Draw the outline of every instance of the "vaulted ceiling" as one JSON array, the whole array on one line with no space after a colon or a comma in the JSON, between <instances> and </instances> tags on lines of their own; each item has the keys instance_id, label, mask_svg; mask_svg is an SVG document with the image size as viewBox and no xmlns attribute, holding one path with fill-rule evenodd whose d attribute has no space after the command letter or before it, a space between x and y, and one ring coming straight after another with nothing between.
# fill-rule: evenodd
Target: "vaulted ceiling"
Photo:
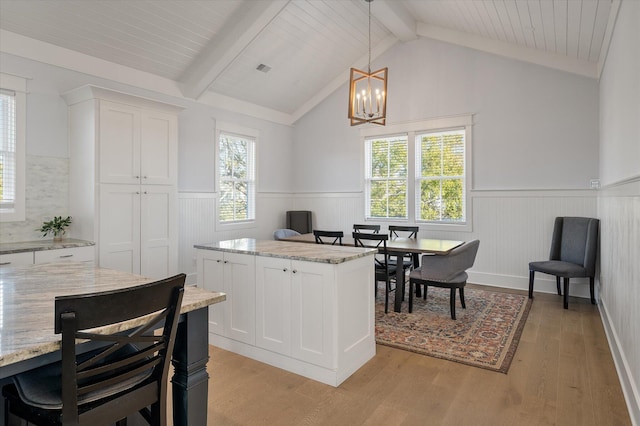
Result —
<instances>
[{"instance_id":1,"label":"vaulted ceiling","mask_svg":"<svg viewBox=\"0 0 640 426\"><path fill-rule=\"evenodd\" d=\"M0 49L5 52L86 72L136 83L142 87L188 98L288 124L293 123L348 80L349 67L366 68L369 51L368 9L371 5L371 54L374 59L395 44L427 37L598 79L620 0L378 0L368 3L363 0L97 0L0 0ZM115 64L111 72L104 69L104 64Z\"/></svg>"}]
</instances>

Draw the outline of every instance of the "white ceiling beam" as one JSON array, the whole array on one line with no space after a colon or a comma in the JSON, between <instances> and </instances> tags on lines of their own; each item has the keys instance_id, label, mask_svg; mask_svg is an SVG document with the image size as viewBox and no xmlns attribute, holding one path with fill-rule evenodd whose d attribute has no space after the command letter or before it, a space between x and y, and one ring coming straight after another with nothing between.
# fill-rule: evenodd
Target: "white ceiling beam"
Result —
<instances>
[{"instance_id":1,"label":"white ceiling beam","mask_svg":"<svg viewBox=\"0 0 640 426\"><path fill-rule=\"evenodd\" d=\"M481 51L527 62L588 77L598 79L597 63L548 52L491 39L484 37L419 22L417 28L417 32L419 36L430 38L470 48Z\"/></svg>"},{"instance_id":2,"label":"white ceiling beam","mask_svg":"<svg viewBox=\"0 0 640 426\"><path fill-rule=\"evenodd\" d=\"M394 1L376 0L371 6L371 14L388 29L398 39L403 42L414 40L418 38L417 29L417 22L408 10L400 2Z\"/></svg>"},{"instance_id":3,"label":"white ceiling beam","mask_svg":"<svg viewBox=\"0 0 640 426\"><path fill-rule=\"evenodd\" d=\"M180 80L183 95L189 98L198 99L222 73L248 46L288 4L291 0L275 0L271 1L254 1L248 2L248 7L237 20L227 22L221 32L222 36L214 38L192 65L185 72Z\"/></svg>"}]
</instances>

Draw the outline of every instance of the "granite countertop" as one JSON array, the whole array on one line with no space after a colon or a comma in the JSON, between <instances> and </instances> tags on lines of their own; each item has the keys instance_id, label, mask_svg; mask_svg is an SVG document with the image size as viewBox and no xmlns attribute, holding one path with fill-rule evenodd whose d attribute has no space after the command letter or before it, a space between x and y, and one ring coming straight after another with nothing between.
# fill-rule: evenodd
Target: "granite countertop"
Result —
<instances>
[{"instance_id":1,"label":"granite countertop","mask_svg":"<svg viewBox=\"0 0 640 426\"><path fill-rule=\"evenodd\" d=\"M35 251L54 250L58 249L91 246L95 245L95 242L69 238L62 239L64 240L54 242L52 239L21 242L0 243L0 255L25 252Z\"/></svg>"},{"instance_id":2,"label":"granite countertop","mask_svg":"<svg viewBox=\"0 0 640 426\"><path fill-rule=\"evenodd\" d=\"M57 295L83 294L118 289L148 283L155 280L149 278L124 272L96 267L89 263L79 262L65 262L63 263L51 263L3 268L0 283L0 322L1 326L0 341L0 377L5 377L4 366L58 350L60 346L60 335L54 333L54 300ZM224 301L227 297L224 293L208 291L194 286L185 286L181 309L181 313L192 311L206 306ZM129 322L127 326L135 326L135 323Z\"/></svg>"},{"instance_id":3,"label":"granite countertop","mask_svg":"<svg viewBox=\"0 0 640 426\"><path fill-rule=\"evenodd\" d=\"M197 249L200 249L245 254L249 254L268 257L286 258L288 259L324 263L337 264L376 254L378 250L374 248L361 248L303 243L271 240L259 240L248 238L220 241L208 244L198 244L193 246Z\"/></svg>"}]
</instances>

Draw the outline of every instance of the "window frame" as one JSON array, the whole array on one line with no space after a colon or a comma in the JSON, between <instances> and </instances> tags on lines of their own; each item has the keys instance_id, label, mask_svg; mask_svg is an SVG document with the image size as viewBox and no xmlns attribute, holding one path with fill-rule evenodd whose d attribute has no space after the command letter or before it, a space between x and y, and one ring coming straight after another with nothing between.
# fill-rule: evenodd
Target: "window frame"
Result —
<instances>
[{"instance_id":1,"label":"window frame","mask_svg":"<svg viewBox=\"0 0 640 426\"><path fill-rule=\"evenodd\" d=\"M12 208L2 208L0 205L0 222L17 222L26 220L26 129L26 108L27 80L24 78L4 73L0 73L0 88L15 93L16 134L15 167L16 171L15 182L15 200Z\"/></svg>"},{"instance_id":2,"label":"window frame","mask_svg":"<svg viewBox=\"0 0 640 426\"><path fill-rule=\"evenodd\" d=\"M362 145L365 171L360 175L364 177L364 211L368 212L369 195L366 180L366 166L369 160L367 156L366 140L375 137L387 137L406 133L408 142L408 188L407 192L408 216L407 220L391 218L373 218L365 217L365 221L373 221L383 223L401 223L409 225L418 225L422 230L431 231L449 231L472 232L473 214L471 192L473 187L472 156L473 137L472 133L473 119L472 113L461 115L429 119L388 125L383 128L370 126L360 130L360 136ZM465 130L465 142L464 199L464 208L465 222L439 222L419 220L419 203L417 203L418 161L417 157L416 136L420 134L455 130Z\"/></svg>"},{"instance_id":3,"label":"window frame","mask_svg":"<svg viewBox=\"0 0 640 426\"><path fill-rule=\"evenodd\" d=\"M254 129L248 128L232 123L218 121L216 124L215 137L215 146L216 208L216 230L225 230L248 229L257 227L256 219L257 215L257 155L259 135L259 131ZM253 179L247 179L252 182L251 186L253 189L249 195L250 198L249 203L253 203L253 209L249 209L253 216L248 219L228 221L221 221L220 216L221 206L220 202L222 177L219 163L220 155L220 139L221 135L228 135L246 139L252 141L253 149L252 158L247 162L252 164L252 173Z\"/></svg>"}]
</instances>

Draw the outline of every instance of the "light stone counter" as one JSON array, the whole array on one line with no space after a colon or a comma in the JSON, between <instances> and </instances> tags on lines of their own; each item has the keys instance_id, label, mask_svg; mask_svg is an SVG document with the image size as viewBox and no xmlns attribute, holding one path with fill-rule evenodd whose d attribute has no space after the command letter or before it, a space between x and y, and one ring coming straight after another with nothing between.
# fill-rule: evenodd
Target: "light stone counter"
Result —
<instances>
[{"instance_id":1,"label":"light stone counter","mask_svg":"<svg viewBox=\"0 0 640 426\"><path fill-rule=\"evenodd\" d=\"M59 249L92 246L96 244L94 242L76 239L69 239L71 238L53 242L53 239L21 242L0 243L0 255L17 253Z\"/></svg>"},{"instance_id":2,"label":"light stone counter","mask_svg":"<svg viewBox=\"0 0 640 426\"><path fill-rule=\"evenodd\" d=\"M303 244L295 242L268 240L259 240L247 238L240 239L221 241L209 244L199 245L193 246L197 249L210 250L270 257L283 258L287 259L323 263L338 264L368 256L378 251L374 248L361 248L315 244Z\"/></svg>"},{"instance_id":3,"label":"light stone counter","mask_svg":"<svg viewBox=\"0 0 640 426\"><path fill-rule=\"evenodd\" d=\"M155 280L124 272L94 267L92 263L80 262L63 262L11 267L0 269L0 378L9 375L8 365L59 350L61 336L54 334L54 297L60 295L81 294L123 288L148 283ZM213 292L191 286L186 286L183 298L181 313L189 312L216 303L224 301L226 297L225 293Z\"/></svg>"}]
</instances>

